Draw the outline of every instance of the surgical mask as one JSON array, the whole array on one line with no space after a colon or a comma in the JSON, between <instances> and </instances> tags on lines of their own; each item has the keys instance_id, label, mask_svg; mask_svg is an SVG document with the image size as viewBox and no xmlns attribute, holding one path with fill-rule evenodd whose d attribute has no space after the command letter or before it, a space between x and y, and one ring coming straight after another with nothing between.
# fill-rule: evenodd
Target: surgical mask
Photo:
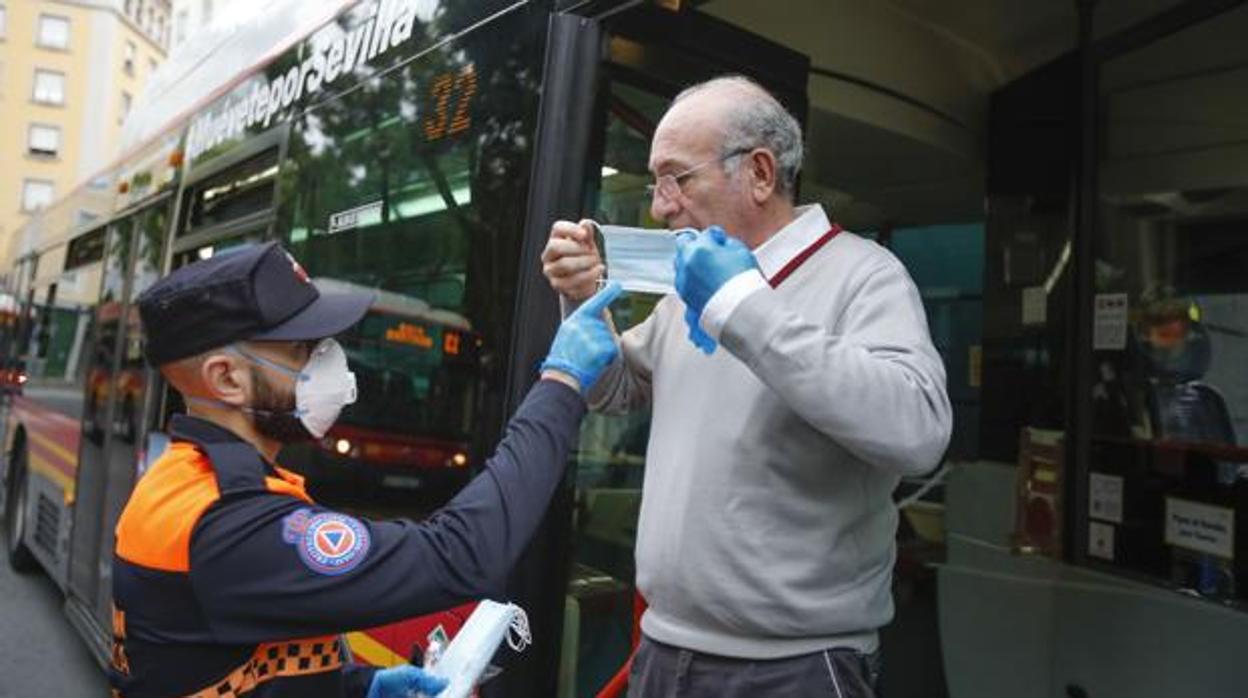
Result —
<instances>
[{"instance_id":1,"label":"surgical mask","mask_svg":"<svg viewBox=\"0 0 1248 698\"><path fill-rule=\"evenodd\" d=\"M434 661L426 663L426 671L449 681L449 685L439 694L439 698L468 698L485 673L490 659L494 657L505 638L513 651L520 652L532 642L527 615L519 606L509 603L500 603L486 599L481 601L449 645Z\"/></svg>"},{"instance_id":2,"label":"surgical mask","mask_svg":"<svg viewBox=\"0 0 1248 698\"><path fill-rule=\"evenodd\" d=\"M667 295L675 293L675 274L676 240L678 231L607 225L598 225L604 242L607 279L620 282L626 291Z\"/></svg>"},{"instance_id":3,"label":"surgical mask","mask_svg":"<svg viewBox=\"0 0 1248 698\"><path fill-rule=\"evenodd\" d=\"M257 416L257 429L270 436L285 442L293 440L289 429L281 422L289 422L292 417L314 438L322 438L334 424L344 407L354 403L357 398L357 387L354 373L349 370L345 351L335 339L329 338L320 341L312 350L309 359L301 371L296 371L266 358L247 352L236 346L230 346L233 351L255 363L293 377L295 405L293 410L276 410L259 408L243 408Z\"/></svg>"}]
</instances>

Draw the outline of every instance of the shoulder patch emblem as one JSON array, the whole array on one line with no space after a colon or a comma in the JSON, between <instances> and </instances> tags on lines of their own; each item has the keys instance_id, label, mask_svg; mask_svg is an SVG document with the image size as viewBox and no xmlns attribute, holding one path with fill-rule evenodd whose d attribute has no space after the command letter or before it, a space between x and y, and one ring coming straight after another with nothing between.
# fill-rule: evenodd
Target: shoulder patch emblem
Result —
<instances>
[{"instance_id":1,"label":"shoulder patch emblem","mask_svg":"<svg viewBox=\"0 0 1248 698\"><path fill-rule=\"evenodd\" d=\"M302 562L314 572L325 575L336 575L348 572L356 567L366 558L370 545L368 529L355 518L342 514L331 512L312 514L309 509L301 508L290 514L283 521L283 540L295 546Z\"/></svg>"}]
</instances>

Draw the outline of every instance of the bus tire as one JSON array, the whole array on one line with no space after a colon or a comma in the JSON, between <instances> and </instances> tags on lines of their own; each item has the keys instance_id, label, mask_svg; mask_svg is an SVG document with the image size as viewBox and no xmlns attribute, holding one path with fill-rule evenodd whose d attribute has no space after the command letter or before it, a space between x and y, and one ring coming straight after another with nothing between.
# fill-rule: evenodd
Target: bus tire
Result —
<instances>
[{"instance_id":1,"label":"bus tire","mask_svg":"<svg viewBox=\"0 0 1248 698\"><path fill-rule=\"evenodd\" d=\"M37 561L23 540L26 524L25 512L28 494L27 455L24 446L18 445L12 455L9 489L6 499L5 518L6 550L10 568L19 573L28 573L37 569Z\"/></svg>"}]
</instances>

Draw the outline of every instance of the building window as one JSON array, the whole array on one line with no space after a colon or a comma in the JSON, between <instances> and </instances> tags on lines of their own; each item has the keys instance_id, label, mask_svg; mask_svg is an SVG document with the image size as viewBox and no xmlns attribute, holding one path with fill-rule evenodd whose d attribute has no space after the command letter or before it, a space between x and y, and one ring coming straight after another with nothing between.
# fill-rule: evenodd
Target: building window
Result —
<instances>
[{"instance_id":1,"label":"building window","mask_svg":"<svg viewBox=\"0 0 1248 698\"><path fill-rule=\"evenodd\" d=\"M128 75L134 76L135 65L136 45L131 41L127 40L124 45L123 50L123 68Z\"/></svg>"},{"instance_id":2,"label":"building window","mask_svg":"<svg viewBox=\"0 0 1248 698\"><path fill-rule=\"evenodd\" d=\"M0 5L0 38L4 38L6 31L6 26L7 14L5 5Z\"/></svg>"},{"instance_id":3,"label":"building window","mask_svg":"<svg viewBox=\"0 0 1248 698\"><path fill-rule=\"evenodd\" d=\"M187 26L189 19L186 9L182 9L177 12L174 24L174 41L178 44L182 43L186 38Z\"/></svg>"},{"instance_id":4,"label":"building window","mask_svg":"<svg viewBox=\"0 0 1248 698\"><path fill-rule=\"evenodd\" d=\"M64 89L65 85L65 77L63 73L41 69L35 69L33 99L37 103L53 105L63 105L65 101Z\"/></svg>"},{"instance_id":5,"label":"building window","mask_svg":"<svg viewBox=\"0 0 1248 698\"><path fill-rule=\"evenodd\" d=\"M70 27L68 18L46 14L39 17L36 43L40 47L61 50L68 49Z\"/></svg>"},{"instance_id":6,"label":"building window","mask_svg":"<svg viewBox=\"0 0 1248 698\"><path fill-rule=\"evenodd\" d=\"M155 72L158 66L157 60L149 58L147 64L148 62L148 76Z\"/></svg>"},{"instance_id":7,"label":"building window","mask_svg":"<svg viewBox=\"0 0 1248 698\"><path fill-rule=\"evenodd\" d=\"M23 184L22 199L22 211L27 212L33 212L46 207L53 202L54 194L54 186L52 181L36 179L25 179Z\"/></svg>"},{"instance_id":8,"label":"building window","mask_svg":"<svg viewBox=\"0 0 1248 698\"><path fill-rule=\"evenodd\" d=\"M132 97L127 91L122 91L121 95L121 99L119 119L119 123L124 123L124 122L130 111L132 103Z\"/></svg>"},{"instance_id":9,"label":"building window","mask_svg":"<svg viewBox=\"0 0 1248 698\"><path fill-rule=\"evenodd\" d=\"M55 126L40 124L33 124L29 127L28 136L28 154L40 157L56 157L59 153L61 134L60 128Z\"/></svg>"}]
</instances>

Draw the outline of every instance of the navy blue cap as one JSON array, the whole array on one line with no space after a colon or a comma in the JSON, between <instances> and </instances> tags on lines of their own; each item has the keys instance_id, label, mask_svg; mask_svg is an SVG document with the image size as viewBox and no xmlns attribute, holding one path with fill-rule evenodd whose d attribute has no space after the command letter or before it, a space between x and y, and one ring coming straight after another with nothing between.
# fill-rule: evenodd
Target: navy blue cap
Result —
<instances>
[{"instance_id":1,"label":"navy blue cap","mask_svg":"<svg viewBox=\"0 0 1248 698\"><path fill-rule=\"evenodd\" d=\"M138 297L138 306L146 334L145 354L149 362L157 366L242 340L277 341L315 340L336 335L360 321L374 298L372 293L320 293L298 262L276 242L230 249L213 257L181 268L155 283Z\"/></svg>"}]
</instances>

